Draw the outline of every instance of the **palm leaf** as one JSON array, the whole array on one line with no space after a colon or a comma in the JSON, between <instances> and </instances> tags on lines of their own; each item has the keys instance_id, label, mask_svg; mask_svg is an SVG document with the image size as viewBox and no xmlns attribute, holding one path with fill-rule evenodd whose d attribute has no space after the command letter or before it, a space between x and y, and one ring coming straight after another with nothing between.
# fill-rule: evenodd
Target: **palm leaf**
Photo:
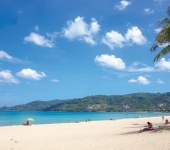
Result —
<instances>
[{"instance_id":1,"label":"palm leaf","mask_svg":"<svg viewBox=\"0 0 170 150\"><path fill-rule=\"evenodd\" d=\"M156 38L156 40L160 45L165 44L169 42L170 42L170 23L168 24L166 24L158 34Z\"/></svg>"},{"instance_id":2,"label":"palm leaf","mask_svg":"<svg viewBox=\"0 0 170 150\"><path fill-rule=\"evenodd\" d=\"M162 50L158 53L154 59L154 62L157 62L160 57L165 55L170 52L170 44L167 46Z\"/></svg>"},{"instance_id":3,"label":"palm leaf","mask_svg":"<svg viewBox=\"0 0 170 150\"><path fill-rule=\"evenodd\" d=\"M161 30L157 35L155 41L156 39L156 44L152 45L151 49L150 50L150 51L154 51L159 47L163 45L168 45L159 52L154 59L154 62L157 62L160 57L165 55L169 53L170 51L170 19L168 18L163 18L159 20L158 19L158 24L159 26L163 26ZM169 4L167 11L167 12L170 17L170 6Z\"/></svg>"},{"instance_id":4,"label":"palm leaf","mask_svg":"<svg viewBox=\"0 0 170 150\"><path fill-rule=\"evenodd\" d=\"M167 13L170 17L170 7L169 5L167 12Z\"/></svg>"},{"instance_id":5,"label":"palm leaf","mask_svg":"<svg viewBox=\"0 0 170 150\"><path fill-rule=\"evenodd\" d=\"M158 21L158 26L163 26L161 25L169 24L170 23L170 19L168 18L163 18L159 20Z\"/></svg>"}]
</instances>

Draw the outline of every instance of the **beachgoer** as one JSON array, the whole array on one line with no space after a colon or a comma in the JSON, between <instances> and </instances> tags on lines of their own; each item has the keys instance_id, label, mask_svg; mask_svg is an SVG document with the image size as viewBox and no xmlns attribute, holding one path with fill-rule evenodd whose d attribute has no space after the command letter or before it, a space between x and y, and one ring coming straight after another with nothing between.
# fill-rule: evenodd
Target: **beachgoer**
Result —
<instances>
[{"instance_id":1,"label":"beachgoer","mask_svg":"<svg viewBox=\"0 0 170 150\"><path fill-rule=\"evenodd\" d=\"M169 124L169 122L167 118L165 121L165 125L168 124Z\"/></svg>"},{"instance_id":2,"label":"beachgoer","mask_svg":"<svg viewBox=\"0 0 170 150\"><path fill-rule=\"evenodd\" d=\"M164 120L164 115L162 115L162 120Z\"/></svg>"},{"instance_id":3,"label":"beachgoer","mask_svg":"<svg viewBox=\"0 0 170 150\"><path fill-rule=\"evenodd\" d=\"M147 123L147 127L139 131L139 133L143 131L147 131L154 130L153 127L152 123L148 122Z\"/></svg>"},{"instance_id":4,"label":"beachgoer","mask_svg":"<svg viewBox=\"0 0 170 150\"><path fill-rule=\"evenodd\" d=\"M26 124L29 125L29 121L28 120Z\"/></svg>"},{"instance_id":5,"label":"beachgoer","mask_svg":"<svg viewBox=\"0 0 170 150\"><path fill-rule=\"evenodd\" d=\"M26 126L30 125L29 121L27 121L22 124Z\"/></svg>"}]
</instances>

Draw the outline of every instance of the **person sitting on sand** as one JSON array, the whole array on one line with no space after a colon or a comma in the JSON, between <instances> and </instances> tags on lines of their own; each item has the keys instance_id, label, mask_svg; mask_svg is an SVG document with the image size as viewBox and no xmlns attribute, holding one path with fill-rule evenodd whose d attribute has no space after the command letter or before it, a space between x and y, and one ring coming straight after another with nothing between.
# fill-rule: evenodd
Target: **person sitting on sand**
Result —
<instances>
[{"instance_id":1,"label":"person sitting on sand","mask_svg":"<svg viewBox=\"0 0 170 150\"><path fill-rule=\"evenodd\" d=\"M152 123L148 122L147 123L147 127L139 131L139 133L143 131L147 131L154 130L153 127Z\"/></svg>"},{"instance_id":2,"label":"person sitting on sand","mask_svg":"<svg viewBox=\"0 0 170 150\"><path fill-rule=\"evenodd\" d=\"M29 121L25 122L24 121L23 125L30 125Z\"/></svg>"},{"instance_id":3,"label":"person sitting on sand","mask_svg":"<svg viewBox=\"0 0 170 150\"><path fill-rule=\"evenodd\" d=\"M165 125L168 124L169 124L169 122L167 118L165 121Z\"/></svg>"},{"instance_id":4,"label":"person sitting on sand","mask_svg":"<svg viewBox=\"0 0 170 150\"><path fill-rule=\"evenodd\" d=\"M29 121L28 120L26 124L29 125Z\"/></svg>"}]
</instances>

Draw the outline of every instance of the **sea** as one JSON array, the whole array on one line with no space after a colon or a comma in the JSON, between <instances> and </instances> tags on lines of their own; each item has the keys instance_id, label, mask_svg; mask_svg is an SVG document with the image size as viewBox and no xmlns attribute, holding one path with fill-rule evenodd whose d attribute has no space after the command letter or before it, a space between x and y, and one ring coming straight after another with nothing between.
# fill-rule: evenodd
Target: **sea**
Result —
<instances>
[{"instance_id":1,"label":"sea","mask_svg":"<svg viewBox=\"0 0 170 150\"><path fill-rule=\"evenodd\" d=\"M29 117L34 119L34 121L30 121L32 125L33 123L34 125L39 124L52 124L61 123L80 122L84 122L89 120L94 121L99 121L104 120L115 119L115 120L128 118L141 117L139 118L148 117L154 117L159 116L161 117L162 115L166 116L170 116L170 113L154 112L55 112L37 111L0 111L0 126L7 126L22 125L24 121L25 123Z\"/></svg>"}]
</instances>

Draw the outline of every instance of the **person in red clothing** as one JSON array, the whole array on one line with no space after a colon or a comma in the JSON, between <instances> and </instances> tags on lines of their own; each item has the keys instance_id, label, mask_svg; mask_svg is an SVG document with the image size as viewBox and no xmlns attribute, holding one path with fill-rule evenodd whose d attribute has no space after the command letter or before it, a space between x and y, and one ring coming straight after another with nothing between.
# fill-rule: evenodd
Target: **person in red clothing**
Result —
<instances>
[{"instance_id":1,"label":"person in red clothing","mask_svg":"<svg viewBox=\"0 0 170 150\"><path fill-rule=\"evenodd\" d=\"M139 131L139 133L145 131L155 130L153 128L153 127L152 123L148 122L147 123L147 127Z\"/></svg>"}]
</instances>

